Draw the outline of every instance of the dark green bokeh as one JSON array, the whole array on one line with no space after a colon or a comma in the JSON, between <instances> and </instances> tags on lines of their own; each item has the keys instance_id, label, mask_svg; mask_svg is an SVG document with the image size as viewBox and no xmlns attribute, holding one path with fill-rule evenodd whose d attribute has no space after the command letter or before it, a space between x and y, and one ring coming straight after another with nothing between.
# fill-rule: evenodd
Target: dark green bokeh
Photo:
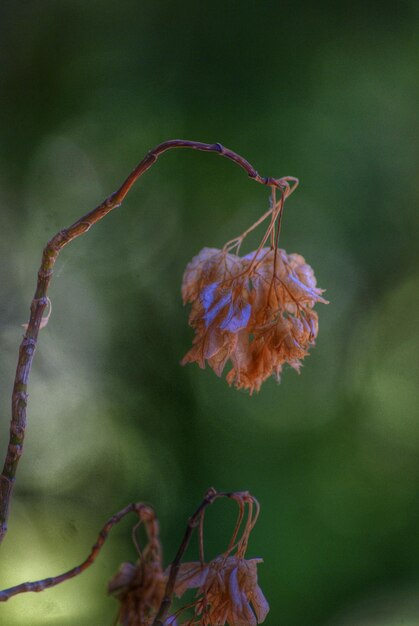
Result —
<instances>
[{"instance_id":1,"label":"dark green bokeh","mask_svg":"<svg viewBox=\"0 0 419 626\"><path fill-rule=\"evenodd\" d=\"M208 486L252 490L263 510L248 555L265 557L259 580L271 604L268 626L412 626L419 623L419 418L418 414L419 280L417 243L419 151L418 2L362 3L259 2L79 1L2 1L0 8L0 202L2 259L0 320L1 430L4 451L9 417L9 400L22 324L26 320L41 251L49 237L111 193L148 149L166 139L179 137L225 144L248 158L263 175L298 175L301 186L286 206L280 247L305 255L332 304L318 307L321 333L300 377L287 370L280 386L269 380L256 397L235 391L210 371L178 366L193 337L178 293L184 266L203 246L219 247L250 225L267 207L267 192L232 164L216 156L182 151L165 154L114 213L61 253L51 291L53 313L49 326L42 332L31 380L28 429L2 561L1 586L60 573L85 558L104 519L133 499L152 502L159 513L167 562L175 552L187 518ZM63 626L111 623L117 604L104 596L106 582L122 560L135 559L128 520L114 534L95 566L79 578L41 594L16 597L0 610L0 623ZM232 514L227 505L219 504L209 517L209 553L224 549Z\"/></svg>"}]
</instances>

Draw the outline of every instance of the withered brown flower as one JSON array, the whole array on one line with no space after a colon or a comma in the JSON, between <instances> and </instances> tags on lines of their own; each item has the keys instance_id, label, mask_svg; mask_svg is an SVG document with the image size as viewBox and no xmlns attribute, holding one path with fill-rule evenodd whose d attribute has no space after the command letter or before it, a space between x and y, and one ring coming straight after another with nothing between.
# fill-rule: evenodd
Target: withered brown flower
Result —
<instances>
[{"instance_id":1,"label":"withered brown flower","mask_svg":"<svg viewBox=\"0 0 419 626\"><path fill-rule=\"evenodd\" d=\"M258 583L257 566L263 560L259 558L245 559L250 535L258 519L260 507L256 499L247 492L234 492L226 495L237 502L239 508L237 521L226 551L207 563L205 561L203 531L205 510L201 511L199 530L200 560L181 564L178 569L173 592L181 598L188 589L196 590L195 600L179 610L178 614L187 609L193 609L193 616L186 621L182 622L181 626L249 626L256 626L264 621L269 610L269 605Z\"/></svg>"},{"instance_id":2,"label":"withered brown flower","mask_svg":"<svg viewBox=\"0 0 419 626\"><path fill-rule=\"evenodd\" d=\"M145 562L141 560L136 564L128 562L122 564L117 572L108 584L108 591L120 601L119 622L122 626L150 626L163 598L166 584L166 577L159 563Z\"/></svg>"},{"instance_id":3,"label":"withered brown flower","mask_svg":"<svg viewBox=\"0 0 419 626\"><path fill-rule=\"evenodd\" d=\"M264 621L269 610L269 605L258 583L257 576L257 566L263 559L244 559L236 555L227 557L219 556L206 565L195 563L186 563L181 565L175 589L177 595L182 596L187 589L197 588L200 597L195 606L195 612L196 618L184 624L197 624L204 626L256 626Z\"/></svg>"},{"instance_id":4,"label":"withered brown flower","mask_svg":"<svg viewBox=\"0 0 419 626\"><path fill-rule=\"evenodd\" d=\"M310 346L314 345L318 330L318 318L312 307L318 302L327 302L322 296L323 290L317 288L314 272L301 255L288 253L275 247L265 247L241 257L226 250L204 248L188 265L183 276L182 293L184 303L192 303L189 323L195 330L193 346L182 360L182 364L196 362L204 369L206 361L219 377L228 361L234 366L227 375L227 381L239 388L249 389L250 393L260 390L261 384L272 374L279 380L283 365L287 363L298 371L301 366L301 360L307 355Z\"/></svg>"},{"instance_id":5,"label":"withered brown flower","mask_svg":"<svg viewBox=\"0 0 419 626\"><path fill-rule=\"evenodd\" d=\"M108 584L108 592L118 599L120 604L118 623L124 626L151 626L163 599L167 580L167 576L162 567L162 555L157 518L150 507L144 506L140 513L140 522L144 524L148 539L147 543L136 564L128 562L123 563ZM176 626L176 621L167 621L167 625Z\"/></svg>"}]
</instances>

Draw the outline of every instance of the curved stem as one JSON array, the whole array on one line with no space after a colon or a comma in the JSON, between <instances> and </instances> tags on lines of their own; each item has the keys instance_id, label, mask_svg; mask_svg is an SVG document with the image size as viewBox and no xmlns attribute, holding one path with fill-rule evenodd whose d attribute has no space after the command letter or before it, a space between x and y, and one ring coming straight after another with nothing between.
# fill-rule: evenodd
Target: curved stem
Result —
<instances>
[{"instance_id":1,"label":"curved stem","mask_svg":"<svg viewBox=\"0 0 419 626\"><path fill-rule=\"evenodd\" d=\"M117 190L104 200L101 204L68 227L58 232L47 244L43 252L35 294L30 307L30 317L25 334L20 346L16 373L12 395L12 414L9 441L3 470L0 476L0 544L7 531L7 521L14 482L19 461L22 454L26 425L27 390L31 368L44 311L48 304L47 294L56 260L62 248L73 240L86 232L109 212L120 206L133 185L156 161L160 155L168 150L176 148L187 148L205 152L214 152L234 162L247 172L248 176L257 182L267 186L279 188L281 192L290 194L298 184L298 179L291 177L285 177L278 179L260 176L253 166L241 156L218 143L210 144L179 139L174 139L162 143L150 150Z\"/></svg>"},{"instance_id":2,"label":"curved stem","mask_svg":"<svg viewBox=\"0 0 419 626\"><path fill-rule=\"evenodd\" d=\"M26 592L39 592L51 587L55 586L80 574L93 564L96 559L112 528L118 523L128 514L135 511L139 516L141 521L141 514L143 510L149 515L151 510L148 506L141 503L132 503L110 518L103 527L88 557L79 565L57 576L31 582L26 582L10 588L0 591L0 602L5 602L15 595Z\"/></svg>"}]
</instances>

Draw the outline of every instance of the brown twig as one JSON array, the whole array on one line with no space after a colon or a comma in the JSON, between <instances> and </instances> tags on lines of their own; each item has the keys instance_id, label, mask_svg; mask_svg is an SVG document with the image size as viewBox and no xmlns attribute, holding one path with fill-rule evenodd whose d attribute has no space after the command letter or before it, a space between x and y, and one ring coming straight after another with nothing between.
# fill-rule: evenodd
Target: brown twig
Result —
<instances>
[{"instance_id":1,"label":"brown twig","mask_svg":"<svg viewBox=\"0 0 419 626\"><path fill-rule=\"evenodd\" d=\"M5 602L15 595L26 592L39 592L51 587L55 586L80 574L93 564L108 536L111 529L127 515L132 512L136 512L140 518L144 511L148 517L152 511L150 507L141 503L132 503L123 509L110 518L103 527L99 534L96 542L92 548L88 557L79 565L57 576L31 582L26 582L10 588L0 591L0 602Z\"/></svg>"},{"instance_id":2,"label":"brown twig","mask_svg":"<svg viewBox=\"0 0 419 626\"><path fill-rule=\"evenodd\" d=\"M159 610L153 622L152 626L164 626L171 603L177 576L180 566L182 558L189 544L193 531L200 523L204 510L217 498L227 494L218 494L215 489L210 488L207 492L203 500L189 520L182 542L171 565L168 580L166 585L165 594L160 606Z\"/></svg>"},{"instance_id":3,"label":"brown twig","mask_svg":"<svg viewBox=\"0 0 419 626\"><path fill-rule=\"evenodd\" d=\"M280 179L260 176L253 166L241 156L218 143L210 144L178 139L164 142L150 150L119 188L94 209L79 219L72 225L58 232L48 243L43 252L41 266L39 270L36 291L30 307L30 317L25 334L20 346L16 373L12 396L12 413L9 442L2 474L0 476L0 544L7 531L7 522L12 491L20 458L22 454L26 423L26 412L28 393L28 381L44 311L48 304L47 294L56 260L62 248L73 240L86 232L109 212L120 205L137 179L152 166L163 152L175 148L187 148L207 152L213 152L233 161L246 171L249 177L261 184L280 189L282 193L291 192L299 181L292 177L284 177Z\"/></svg>"}]
</instances>

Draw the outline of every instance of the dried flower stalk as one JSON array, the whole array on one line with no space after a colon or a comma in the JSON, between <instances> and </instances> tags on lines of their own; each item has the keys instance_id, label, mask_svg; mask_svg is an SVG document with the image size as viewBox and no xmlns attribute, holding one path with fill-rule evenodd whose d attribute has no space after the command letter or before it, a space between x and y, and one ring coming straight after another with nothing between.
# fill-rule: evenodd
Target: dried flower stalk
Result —
<instances>
[{"instance_id":1,"label":"dried flower stalk","mask_svg":"<svg viewBox=\"0 0 419 626\"><path fill-rule=\"evenodd\" d=\"M26 425L26 414L29 376L37 343L38 333L45 323L44 313L49 301L47 294L56 261L61 250L74 239L85 233L97 222L113 209L120 206L128 192L141 175L149 169L163 152L173 148L188 148L205 152L213 152L233 161L246 171L249 177L261 184L279 190L283 194L299 181L291 176L278 179L260 176L253 166L241 156L218 143L212 144L176 139L164 142L150 150L119 188L94 209L80 218L70 226L58 232L48 243L43 252L35 294L30 307L30 316L20 348L12 396L12 414L9 441L4 465L0 479L0 543L7 532L7 522L12 492L19 460L22 454Z\"/></svg>"}]
</instances>

